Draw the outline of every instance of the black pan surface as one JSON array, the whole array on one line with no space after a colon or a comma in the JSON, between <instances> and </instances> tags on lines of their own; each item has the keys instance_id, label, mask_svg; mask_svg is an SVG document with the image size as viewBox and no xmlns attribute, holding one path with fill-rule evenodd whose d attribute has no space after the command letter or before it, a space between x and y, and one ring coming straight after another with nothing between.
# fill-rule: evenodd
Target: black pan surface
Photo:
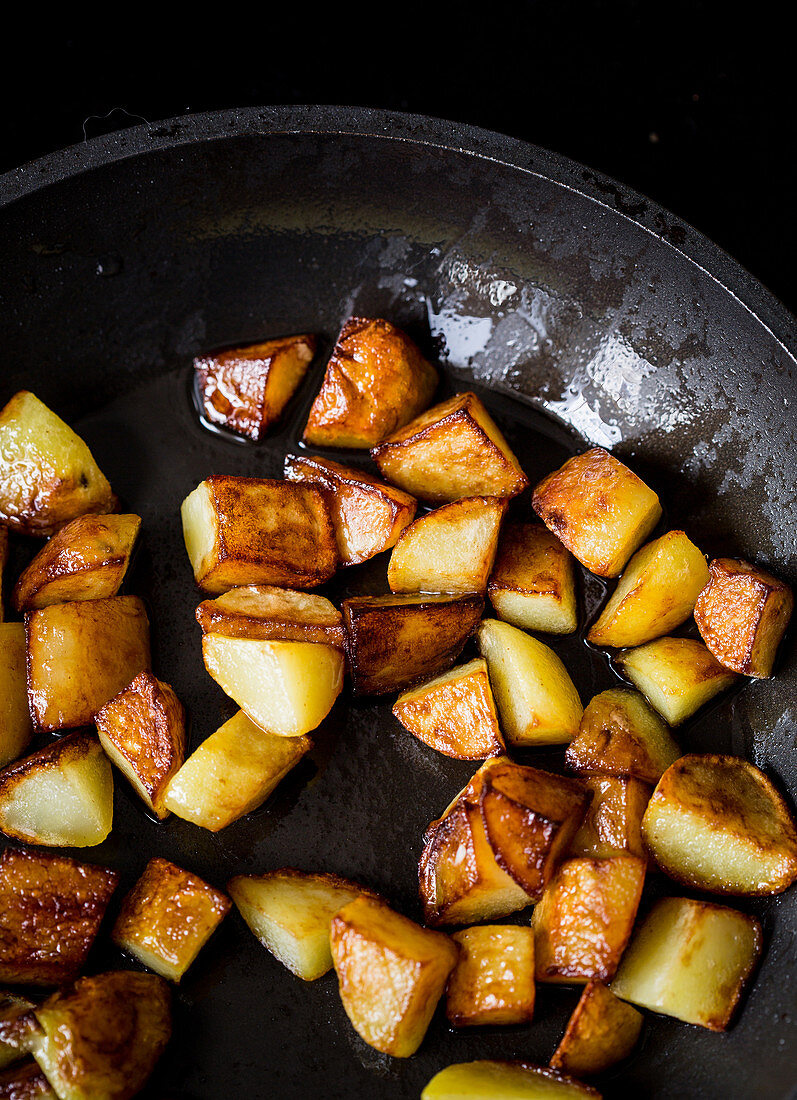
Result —
<instances>
[{"instance_id":1,"label":"black pan surface","mask_svg":"<svg viewBox=\"0 0 797 1100\"><path fill-rule=\"evenodd\" d=\"M466 126L357 109L288 107L220 113L142 127L66 150L0 178L1 403L19 388L30 388L80 430L126 506L144 518L143 544L126 588L147 598L152 618L156 674L173 684L190 711L194 746L236 709L203 671L194 609L198 601L181 538L178 504L209 472L277 476L286 450L294 448L340 323L351 313L386 316L405 329L446 369L441 394L476 386L506 431L532 481L589 441L610 447L661 492L670 526L684 527L707 554L741 554L797 582L797 494L794 473L797 324L747 273L687 225L616 183L535 147ZM452 1033L439 1011L417 1056L403 1062L380 1055L359 1040L343 1014L333 974L306 986L272 960L233 913L189 972L176 995L176 1034L145 1095L151 1098L416 1098L434 1072L453 1061L502 1056L547 1063L579 993L543 987L531 1027ZM151 855L162 854L222 887L231 875L290 865L353 876L382 892L402 911L418 919L417 868L422 832L476 769L428 751L400 729L385 702L342 700L318 732L316 749L261 810L214 836L176 819L159 826L145 816L120 778L112 837L80 857L118 868L123 879L110 918ZM761 917L767 938L764 960L737 1025L725 1036L650 1015L639 1051L599 1083L607 1097L778 1098L797 1096L797 889L777 899L738 903ZM323 349L279 431L259 447L235 444L200 427L189 397L190 363L199 351L299 331L319 332ZM685 750L743 753L762 767L793 802L797 784L797 659L789 638L774 680L749 683L697 716L680 735ZM585 699L617 681L607 662L574 638L555 642ZM328 594L386 590L384 560L336 577ZM91 969L130 965L105 942L92 952ZM597 580L584 577L583 616L586 622L605 591ZM541 766L561 766L561 753L537 753ZM34 549L18 543L18 564Z\"/></svg>"}]
</instances>

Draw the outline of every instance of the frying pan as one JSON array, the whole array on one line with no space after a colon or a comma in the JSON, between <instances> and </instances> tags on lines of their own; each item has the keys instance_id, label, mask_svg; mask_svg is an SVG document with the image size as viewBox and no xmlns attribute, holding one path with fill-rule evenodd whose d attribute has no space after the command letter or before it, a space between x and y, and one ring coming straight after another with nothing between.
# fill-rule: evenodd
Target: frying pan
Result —
<instances>
[{"instance_id":1,"label":"frying pan","mask_svg":"<svg viewBox=\"0 0 797 1100\"><path fill-rule=\"evenodd\" d=\"M611 447L658 490L669 509L667 524L685 528L705 553L742 555L797 581L797 517L794 467L797 324L743 269L687 225L625 187L542 149L468 126L362 109L279 107L202 115L132 129L62 151L0 178L2 399L29 387L80 430L127 508L143 515L144 542L128 582L150 604L156 673L173 685L190 710L194 746L235 709L202 669L192 581L181 539L178 508L185 494L211 472L278 477L284 453L295 446L324 365L322 353L279 429L263 446L240 445L202 429L189 398L190 360L200 351L291 332L316 331L326 353L348 314L386 316L405 329L446 368L441 394L475 386L498 418L533 482L588 441ZM416 1098L431 1075L449 1062L496 1056L547 1062L579 994L572 989L541 988L532 1027L450 1032L439 1011L417 1056L403 1061L382 1056L359 1041L343 1014L333 975L305 985L272 960L233 913L175 992L175 1036L144 1096L190 1100L242 1097ZM122 881L109 919L150 856L162 854L223 887L228 877L286 865L350 875L377 889L408 916L419 917L416 871L422 833L476 768L439 757L398 728L385 701L341 701L316 736L316 749L261 810L215 836L174 818L159 826L145 817L122 779L117 782L114 830L106 843L80 856L119 869ZM767 952L736 1026L723 1036L650 1014L639 1051L599 1082L607 1097L783 1098L797 1095L797 889L777 899L737 903L763 920ZM797 787L797 674L793 644L787 642L774 680L750 682L697 716L680 734L685 750L732 752L752 758L792 800ZM617 682L606 660L574 638L554 642L584 698ZM337 577L328 594L385 590L385 562L378 560ZM107 935L90 956L91 970L130 964L107 945ZM590 618L604 592L601 581L583 577L583 618ZM561 767L561 752L531 755L542 766ZM18 565L33 548L17 545Z\"/></svg>"}]
</instances>

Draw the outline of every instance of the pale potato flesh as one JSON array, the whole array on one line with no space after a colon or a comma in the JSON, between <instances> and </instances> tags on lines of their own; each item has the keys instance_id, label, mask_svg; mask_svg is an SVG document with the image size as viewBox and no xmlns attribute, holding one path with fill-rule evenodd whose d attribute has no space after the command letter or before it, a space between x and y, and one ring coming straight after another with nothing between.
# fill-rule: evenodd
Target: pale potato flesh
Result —
<instances>
[{"instance_id":1,"label":"pale potato flesh","mask_svg":"<svg viewBox=\"0 0 797 1100\"><path fill-rule=\"evenodd\" d=\"M589 702L582 715L579 732L565 751L568 767L585 774L603 774L634 777L646 783L655 784L664 772L680 755L680 750L666 726L638 692L622 687L601 692Z\"/></svg>"},{"instance_id":2,"label":"pale potato flesh","mask_svg":"<svg viewBox=\"0 0 797 1100\"><path fill-rule=\"evenodd\" d=\"M643 1015L614 995L609 988L600 982L594 981L587 984L577 1006L568 1023L566 1031L550 1062L553 1069L580 1077L599 1073L629 1056L638 1040L644 1021Z\"/></svg>"},{"instance_id":3,"label":"pale potato flesh","mask_svg":"<svg viewBox=\"0 0 797 1100\"><path fill-rule=\"evenodd\" d=\"M345 637L341 614L329 600L316 594L263 585L234 588L213 600L206 600L197 607L196 616L203 632L243 638L288 641L303 641L327 644L343 649Z\"/></svg>"},{"instance_id":4,"label":"pale potato flesh","mask_svg":"<svg viewBox=\"0 0 797 1100\"><path fill-rule=\"evenodd\" d=\"M573 557L560 541L540 524L510 523L503 527L499 541L497 554L488 587L489 597L500 619L523 629L559 634L573 633L578 625L577 605Z\"/></svg>"},{"instance_id":5,"label":"pale potato flesh","mask_svg":"<svg viewBox=\"0 0 797 1100\"><path fill-rule=\"evenodd\" d=\"M0 768L18 758L27 747L32 737L32 726L27 698L25 629L23 623L0 623Z\"/></svg>"},{"instance_id":6,"label":"pale potato flesh","mask_svg":"<svg viewBox=\"0 0 797 1100\"><path fill-rule=\"evenodd\" d=\"M456 1027L488 1025L509 1025L527 1023L533 1019L535 999L534 954L534 937L531 928L503 925L482 925L456 932L451 937L460 946L460 955L447 987L446 1015L449 1023Z\"/></svg>"},{"instance_id":7,"label":"pale potato flesh","mask_svg":"<svg viewBox=\"0 0 797 1100\"><path fill-rule=\"evenodd\" d=\"M600 1092L552 1069L519 1062L480 1061L452 1064L437 1073L428 1083L421 1094L421 1100L582 1100L589 1098L600 1100Z\"/></svg>"},{"instance_id":8,"label":"pale potato flesh","mask_svg":"<svg viewBox=\"0 0 797 1100\"><path fill-rule=\"evenodd\" d=\"M737 674L723 667L702 642L695 639L666 637L657 639L643 646L623 652L615 659L622 672L627 676L671 726L678 726L718 694L732 686L737 680Z\"/></svg>"}]
</instances>

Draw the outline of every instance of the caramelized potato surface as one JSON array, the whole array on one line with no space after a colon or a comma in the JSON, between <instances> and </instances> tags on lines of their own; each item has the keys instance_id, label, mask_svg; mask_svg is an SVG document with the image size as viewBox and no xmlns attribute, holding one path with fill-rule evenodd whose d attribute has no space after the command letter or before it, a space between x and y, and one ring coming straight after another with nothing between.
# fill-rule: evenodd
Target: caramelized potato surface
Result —
<instances>
[{"instance_id":1,"label":"caramelized potato surface","mask_svg":"<svg viewBox=\"0 0 797 1100\"><path fill-rule=\"evenodd\" d=\"M345 638L341 614L328 599L314 594L269 586L246 586L232 589L213 600L206 600L197 607L196 616L204 634L211 633L232 637L266 640L291 641L303 641L329 645L343 650Z\"/></svg>"},{"instance_id":2,"label":"caramelized potato surface","mask_svg":"<svg viewBox=\"0 0 797 1100\"><path fill-rule=\"evenodd\" d=\"M564 545L541 524L523 523L505 524L500 536L497 554L488 587L489 597L500 619L520 628L559 634L571 633L577 629L577 606L573 557Z\"/></svg>"},{"instance_id":3,"label":"caramelized potato surface","mask_svg":"<svg viewBox=\"0 0 797 1100\"><path fill-rule=\"evenodd\" d=\"M32 725L28 705L26 675L26 653L25 630L23 623L0 623L0 768L19 757L29 744L32 736Z\"/></svg>"},{"instance_id":4,"label":"caramelized potato surface","mask_svg":"<svg viewBox=\"0 0 797 1100\"><path fill-rule=\"evenodd\" d=\"M665 725L640 694L633 690L618 688L605 691L594 697L584 710L579 732L567 749L566 760L569 767L581 773L634 777L653 786L665 771L680 755L680 750Z\"/></svg>"},{"instance_id":5,"label":"caramelized potato surface","mask_svg":"<svg viewBox=\"0 0 797 1100\"><path fill-rule=\"evenodd\" d=\"M434 1076L423 1090L420 1100L583 1100L589 1098L600 1100L601 1094L596 1090L552 1069L519 1062L480 1060L449 1065Z\"/></svg>"},{"instance_id":6,"label":"caramelized potato surface","mask_svg":"<svg viewBox=\"0 0 797 1100\"><path fill-rule=\"evenodd\" d=\"M454 933L452 938L460 947L460 956L448 982L446 1012L449 1023L456 1027L487 1025L507 1025L527 1023L533 1019L535 996L534 965L534 937L531 928L505 925L481 925Z\"/></svg>"},{"instance_id":7,"label":"caramelized potato surface","mask_svg":"<svg viewBox=\"0 0 797 1100\"><path fill-rule=\"evenodd\" d=\"M0 1072L0 1100L58 1100L41 1069L33 1059L29 1059L21 1064Z\"/></svg>"},{"instance_id":8,"label":"caramelized potato surface","mask_svg":"<svg viewBox=\"0 0 797 1100\"><path fill-rule=\"evenodd\" d=\"M34 1006L33 1002L18 994L0 990L0 1071L25 1057L27 1040L35 1024L30 1011ZM0 1098L3 1097L2 1084L4 1076L0 1072ZM0 953L3 949L2 940L0 940ZM0 960L0 976L3 964ZM0 895L3 887L0 883ZM3 871L0 867L0 878Z\"/></svg>"},{"instance_id":9,"label":"caramelized potato surface","mask_svg":"<svg viewBox=\"0 0 797 1100\"><path fill-rule=\"evenodd\" d=\"M737 675L720 664L703 643L695 639L666 637L657 639L643 646L623 652L615 658L615 663L671 726L679 725L715 696L736 683Z\"/></svg>"},{"instance_id":10,"label":"caramelized potato surface","mask_svg":"<svg viewBox=\"0 0 797 1100\"><path fill-rule=\"evenodd\" d=\"M642 841L641 830L642 819L653 789L638 779L623 777L594 775L586 777L584 781L587 792L593 794L583 822L570 845L570 855L603 858L623 852L646 859L647 851Z\"/></svg>"},{"instance_id":11,"label":"caramelized potato surface","mask_svg":"<svg viewBox=\"0 0 797 1100\"><path fill-rule=\"evenodd\" d=\"M597 981L587 983L577 1006L568 1023L566 1031L550 1062L553 1069L579 1077L597 1074L629 1056L638 1040L644 1020L643 1015L616 997L608 987Z\"/></svg>"}]
</instances>

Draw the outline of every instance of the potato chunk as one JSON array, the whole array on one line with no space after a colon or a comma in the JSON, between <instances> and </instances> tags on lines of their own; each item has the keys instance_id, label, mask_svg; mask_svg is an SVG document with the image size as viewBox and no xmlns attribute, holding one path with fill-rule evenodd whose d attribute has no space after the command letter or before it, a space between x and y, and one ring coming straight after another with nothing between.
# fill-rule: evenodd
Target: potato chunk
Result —
<instances>
[{"instance_id":1,"label":"potato chunk","mask_svg":"<svg viewBox=\"0 0 797 1100\"><path fill-rule=\"evenodd\" d=\"M473 1062L452 1064L437 1073L429 1082L421 1094L421 1100L582 1100L589 1098L600 1100L601 1094L596 1090L551 1069L520 1062L479 1060Z\"/></svg>"},{"instance_id":2,"label":"potato chunk","mask_svg":"<svg viewBox=\"0 0 797 1100\"><path fill-rule=\"evenodd\" d=\"M393 713L405 728L425 744L455 759L482 759L505 751L488 676L486 662L482 659L476 659L429 680L415 688L411 688L400 695L393 707Z\"/></svg>"},{"instance_id":3,"label":"potato chunk","mask_svg":"<svg viewBox=\"0 0 797 1100\"><path fill-rule=\"evenodd\" d=\"M34 1007L33 1002L22 996L4 991L0 991L0 1071L26 1056L26 1041L35 1023L31 1018L30 1010ZM2 1084L4 1075L0 1074L0 1098L3 1097ZM0 939L0 953L4 951L5 945ZM0 896L4 893L3 887L0 882ZM4 963L0 960L0 975ZM2 877L2 870L0 866L0 880Z\"/></svg>"},{"instance_id":4,"label":"potato chunk","mask_svg":"<svg viewBox=\"0 0 797 1100\"><path fill-rule=\"evenodd\" d=\"M797 828L788 807L766 775L748 761L730 756L693 754L681 757L664 773L648 805L642 824L643 839L659 866L672 877L685 884L711 892L738 895L768 895L782 892L797 879Z\"/></svg>"},{"instance_id":5,"label":"potato chunk","mask_svg":"<svg viewBox=\"0 0 797 1100\"><path fill-rule=\"evenodd\" d=\"M615 663L671 726L679 725L719 693L736 683L737 675L720 664L703 643L695 639L666 637L657 639L643 646L623 652L615 658Z\"/></svg>"},{"instance_id":6,"label":"potato chunk","mask_svg":"<svg viewBox=\"0 0 797 1100\"><path fill-rule=\"evenodd\" d=\"M481 496L514 497L528 487L528 481L510 447L478 396L470 391L455 396L430 409L372 449L371 453L384 478L420 499L434 503L445 503L465 497Z\"/></svg>"},{"instance_id":7,"label":"potato chunk","mask_svg":"<svg viewBox=\"0 0 797 1100\"><path fill-rule=\"evenodd\" d=\"M511 523L504 526L499 541L497 554L488 587L489 597L500 619L520 628L558 634L573 633L578 625L575 579L572 554L541 524Z\"/></svg>"},{"instance_id":8,"label":"potato chunk","mask_svg":"<svg viewBox=\"0 0 797 1100\"><path fill-rule=\"evenodd\" d=\"M633 777L655 786L663 773L680 755L680 750L666 726L638 692L628 689L618 688L605 691L594 697L584 710L579 732L566 750L566 760L569 767L581 773Z\"/></svg>"},{"instance_id":9,"label":"potato chunk","mask_svg":"<svg viewBox=\"0 0 797 1100\"><path fill-rule=\"evenodd\" d=\"M100 742L108 757L123 773L146 805L162 820L169 814L163 803L165 792L171 778L183 764L186 746L185 713L182 705L171 687L147 671L138 674L131 683L98 711L95 720Z\"/></svg>"},{"instance_id":10,"label":"potato chunk","mask_svg":"<svg viewBox=\"0 0 797 1100\"><path fill-rule=\"evenodd\" d=\"M531 928L503 925L482 925L455 932L451 938L460 946L460 956L448 983L446 1011L449 1022L456 1027L487 1025L507 1025L529 1023L533 1017L535 998L534 963L534 937Z\"/></svg>"},{"instance_id":11,"label":"potato chunk","mask_svg":"<svg viewBox=\"0 0 797 1100\"><path fill-rule=\"evenodd\" d=\"M361 895L337 913L331 921L331 949L344 1009L355 1029L364 1041L381 1052L397 1057L409 1057L419 1048L458 956L458 948L447 935L422 928L374 898Z\"/></svg>"},{"instance_id":12,"label":"potato chunk","mask_svg":"<svg viewBox=\"0 0 797 1100\"><path fill-rule=\"evenodd\" d=\"M608 987L597 981L591 981L585 987L579 1002L568 1023L566 1031L550 1062L553 1069L579 1077L600 1073L627 1057L637 1043L644 1020L643 1015L616 997Z\"/></svg>"},{"instance_id":13,"label":"potato chunk","mask_svg":"<svg viewBox=\"0 0 797 1100\"><path fill-rule=\"evenodd\" d=\"M583 983L592 980L608 981L613 977L631 934L644 882L646 864L644 860L628 855L619 855L604 859L572 858L561 864L532 913L532 925L535 935L535 963L537 981Z\"/></svg>"},{"instance_id":14,"label":"potato chunk","mask_svg":"<svg viewBox=\"0 0 797 1100\"><path fill-rule=\"evenodd\" d=\"M88 732L78 732L63 737L28 757L18 761L0 772L0 831L22 842L59 847L82 847L100 844L111 831L113 811L113 783L112 768L96 737Z\"/></svg>"},{"instance_id":15,"label":"potato chunk","mask_svg":"<svg viewBox=\"0 0 797 1100\"><path fill-rule=\"evenodd\" d=\"M321 457L302 457L288 454L285 460L285 476L288 480L314 484L325 490L335 531L341 563L345 566L361 563L394 546L401 533L413 520L417 507L416 499L399 489L392 487L364 472Z\"/></svg>"},{"instance_id":16,"label":"potato chunk","mask_svg":"<svg viewBox=\"0 0 797 1100\"><path fill-rule=\"evenodd\" d=\"M793 609L794 599L791 587L770 574L742 560L724 558L712 561L709 566L710 579L697 601L694 614L698 628L708 648L723 666L741 674L756 677L769 677L772 673L776 652L787 626Z\"/></svg>"},{"instance_id":17,"label":"potato chunk","mask_svg":"<svg viewBox=\"0 0 797 1100\"><path fill-rule=\"evenodd\" d=\"M46 1077L33 1059L29 1059L19 1065L0 1073L0 1099L5 1100L58 1100L56 1093L52 1091Z\"/></svg>"},{"instance_id":18,"label":"potato chunk","mask_svg":"<svg viewBox=\"0 0 797 1100\"><path fill-rule=\"evenodd\" d=\"M241 710L235 715L199 745L169 782L164 799L164 807L181 818L215 833L260 806L288 773L313 746L309 737L285 737L261 730Z\"/></svg>"},{"instance_id":19,"label":"potato chunk","mask_svg":"<svg viewBox=\"0 0 797 1100\"><path fill-rule=\"evenodd\" d=\"M203 632L241 638L284 641L303 641L329 645L343 650L345 638L341 614L328 599L318 595L270 586L247 586L233 589L212 600L205 601L197 607L196 616Z\"/></svg>"},{"instance_id":20,"label":"potato chunk","mask_svg":"<svg viewBox=\"0 0 797 1100\"><path fill-rule=\"evenodd\" d=\"M480 652L487 660L490 680L496 700L505 737L510 744L518 746L560 744L569 742L577 733L583 710L577 690L560 659L548 646L513 626L497 620L484 620L479 627L477 639Z\"/></svg>"},{"instance_id":21,"label":"potato chunk","mask_svg":"<svg viewBox=\"0 0 797 1100\"><path fill-rule=\"evenodd\" d=\"M0 931L0 981L14 984L59 985L75 978L85 962L118 879L116 872L74 860L56 853L30 852L8 847L0 857L0 912L3 916Z\"/></svg>"},{"instance_id":22,"label":"potato chunk","mask_svg":"<svg viewBox=\"0 0 797 1100\"><path fill-rule=\"evenodd\" d=\"M277 421L302 380L315 354L316 338L312 335L300 335L275 339L196 358L194 368L197 390L204 416L210 423L258 442Z\"/></svg>"},{"instance_id":23,"label":"potato chunk","mask_svg":"<svg viewBox=\"0 0 797 1100\"><path fill-rule=\"evenodd\" d=\"M758 919L723 906L685 898L664 898L657 902L635 935L624 956L612 986L613 994L626 1001L715 1031L722 1031L728 1028L744 987L762 951L762 934Z\"/></svg>"},{"instance_id":24,"label":"potato chunk","mask_svg":"<svg viewBox=\"0 0 797 1100\"><path fill-rule=\"evenodd\" d=\"M653 530L662 515L660 503L655 493L625 465L605 450L597 447L570 459L558 470L544 478L534 489L533 507L545 524L587 569L603 577L618 577L631 556Z\"/></svg>"},{"instance_id":25,"label":"potato chunk","mask_svg":"<svg viewBox=\"0 0 797 1100\"><path fill-rule=\"evenodd\" d=\"M26 676L26 649L24 624L19 623L0 623L0 768L16 759L27 748L32 736L32 726L28 704Z\"/></svg>"},{"instance_id":26,"label":"potato chunk","mask_svg":"<svg viewBox=\"0 0 797 1100\"><path fill-rule=\"evenodd\" d=\"M647 851L643 843L641 833L641 822L652 792L652 787L634 778L596 775L586 777L584 781L587 792L593 795L583 821L571 844L569 853L574 856L587 856L602 858L625 852L646 859Z\"/></svg>"},{"instance_id":27,"label":"potato chunk","mask_svg":"<svg viewBox=\"0 0 797 1100\"><path fill-rule=\"evenodd\" d=\"M22 573L13 591L12 602L17 611L37 609L60 603L77 600L94 600L115 596L120 589L141 524L140 516L132 514L114 515L85 515L73 520L54 535Z\"/></svg>"},{"instance_id":28,"label":"potato chunk","mask_svg":"<svg viewBox=\"0 0 797 1100\"><path fill-rule=\"evenodd\" d=\"M28 700L35 727L42 732L80 727L91 723L100 708L131 682L139 672L150 668L149 622L142 601L136 596L119 596L106 599L57 604L26 615Z\"/></svg>"},{"instance_id":29,"label":"potato chunk","mask_svg":"<svg viewBox=\"0 0 797 1100\"><path fill-rule=\"evenodd\" d=\"M197 585L205 592L218 595L235 587L249 585L280 585L292 588L311 588L323 583L333 575L339 561L333 525L324 496L316 487L275 480L214 475L202 482L183 502L181 509L184 540Z\"/></svg>"},{"instance_id":30,"label":"potato chunk","mask_svg":"<svg viewBox=\"0 0 797 1100\"><path fill-rule=\"evenodd\" d=\"M0 453L4 459L0 467L0 523L27 535L47 536L52 534L69 521L87 513L111 512L116 501L108 481L99 469L86 444L70 427L29 391L19 391L0 412Z\"/></svg>"},{"instance_id":31,"label":"potato chunk","mask_svg":"<svg viewBox=\"0 0 797 1100\"><path fill-rule=\"evenodd\" d=\"M0 623L4 622L4 577L9 555L9 537L8 528L0 525Z\"/></svg>"}]
</instances>

